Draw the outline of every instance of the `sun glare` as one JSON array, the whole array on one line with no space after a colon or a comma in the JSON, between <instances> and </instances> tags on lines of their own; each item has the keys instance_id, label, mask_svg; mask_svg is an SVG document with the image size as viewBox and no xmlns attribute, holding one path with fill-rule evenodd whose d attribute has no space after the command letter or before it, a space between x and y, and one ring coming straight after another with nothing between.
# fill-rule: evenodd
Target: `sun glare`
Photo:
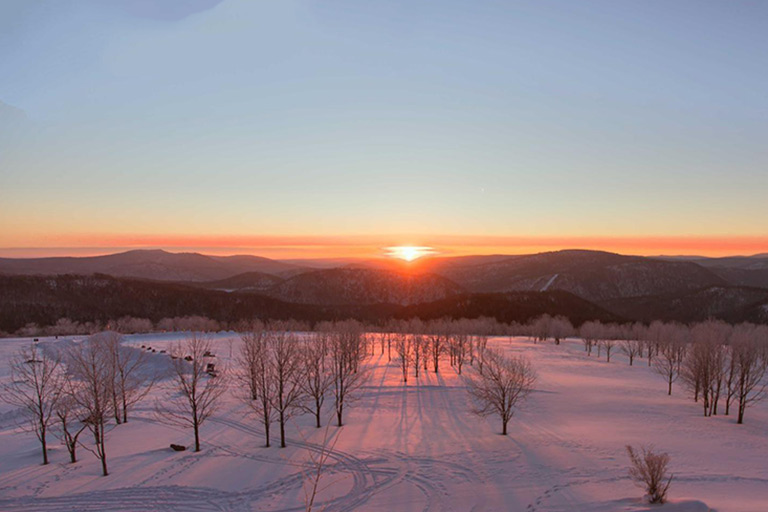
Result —
<instances>
[{"instance_id":1,"label":"sun glare","mask_svg":"<svg viewBox=\"0 0 768 512\"><path fill-rule=\"evenodd\" d=\"M387 256L404 260L409 262L430 254L434 254L435 252L433 248L424 246L394 246L392 247L387 247L386 249Z\"/></svg>"}]
</instances>

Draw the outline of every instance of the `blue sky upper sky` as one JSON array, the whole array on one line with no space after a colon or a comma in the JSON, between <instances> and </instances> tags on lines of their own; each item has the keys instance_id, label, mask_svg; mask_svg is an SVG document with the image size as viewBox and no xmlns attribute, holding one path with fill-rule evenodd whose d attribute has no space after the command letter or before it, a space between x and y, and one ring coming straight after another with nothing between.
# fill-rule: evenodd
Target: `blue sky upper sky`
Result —
<instances>
[{"instance_id":1,"label":"blue sky upper sky","mask_svg":"<svg viewBox=\"0 0 768 512\"><path fill-rule=\"evenodd\" d=\"M720 239L745 241L729 251L759 252L768 237L768 2L655 0L645 1L475 1L241 0L139 1L1 0L0 17L0 247L227 246L255 251L298 246L350 247L341 241L364 236L371 247L404 243L501 248L507 243L510 253L536 246L537 237L547 247L599 240L631 239L636 252L715 252ZM674 240L705 238L701 250Z\"/></svg>"}]
</instances>

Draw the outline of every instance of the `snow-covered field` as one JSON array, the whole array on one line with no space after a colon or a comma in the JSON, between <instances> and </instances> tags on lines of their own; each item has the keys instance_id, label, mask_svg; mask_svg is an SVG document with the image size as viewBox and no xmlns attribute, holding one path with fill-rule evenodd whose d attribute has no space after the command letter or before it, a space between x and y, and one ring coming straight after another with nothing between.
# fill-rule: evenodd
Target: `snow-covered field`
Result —
<instances>
[{"instance_id":1,"label":"snow-covered field","mask_svg":"<svg viewBox=\"0 0 768 512\"><path fill-rule=\"evenodd\" d=\"M587 357L577 339L560 344L534 344L526 339L492 338L488 345L527 355L538 372L537 388L510 423L510 436L501 436L499 419L473 417L463 382L446 363L439 374L427 372L403 385L398 364L377 353L371 361L371 376L359 400L347 411L346 426L327 430L338 438L321 481L320 510L413 511L522 511L705 510L757 512L768 510L768 402L748 410L745 425L736 425L734 417L706 417L679 386L668 398L665 382L641 361L631 368L620 353L610 363ZM16 428L17 415L8 405L0 404L0 510L197 511L220 510L304 510L302 484L310 453L319 451L325 429L315 429L308 415L291 420L288 448L264 448L262 429L244 404L230 393L224 405L202 428L202 453L170 451L169 443L192 444L192 433L156 422L152 405L162 391L159 386L134 412L128 423L112 429L106 440L111 476L102 477L97 459L81 448L79 463L69 464L66 449L53 440L52 463L42 467L37 438ZM640 491L627 477L628 462L624 445L652 443L670 454L674 480L669 494L673 502L661 509L642 504ZM215 350L220 366L238 350L239 338L231 332L215 335ZM184 334L130 335L127 342L165 348ZM0 378L7 378L7 358L28 340L0 340ZM158 367L167 363L166 354L152 354Z\"/></svg>"}]
</instances>

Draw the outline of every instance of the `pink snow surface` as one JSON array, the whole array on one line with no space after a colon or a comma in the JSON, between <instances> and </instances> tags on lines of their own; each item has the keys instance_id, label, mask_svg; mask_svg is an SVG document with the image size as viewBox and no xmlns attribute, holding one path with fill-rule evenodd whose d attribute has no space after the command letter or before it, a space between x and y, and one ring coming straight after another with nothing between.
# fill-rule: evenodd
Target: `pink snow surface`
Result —
<instances>
[{"instance_id":1,"label":"pink snow surface","mask_svg":"<svg viewBox=\"0 0 768 512\"><path fill-rule=\"evenodd\" d=\"M613 354L611 363L586 356L579 341L535 344L526 339L492 338L488 345L528 356L538 372L538 388L510 422L510 435L501 437L499 419L473 417L462 379L446 362L437 375L428 371L416 379L411 370L407 387L402 383L400 369L377 350L370 364L370 379L359 400L348 406L344 428L329 427L329 436L339 436L321 480L318 511L572 511L759 512L768 510L768 403L761 402L747 412L745 425L737 425L733 416L706 417L678 384L669 398L665 382L640 360L631 368L622 354ZM319 451L325 429L314 429L311 416L296 417L288 427L289 448L279 449L277 425L273 427L273 448L263 448L262 428L236 394L231 392L215 417L202 427L202 453L170 451L169 443L192 444L192 433L157 423L152 406L163 390L159 385L135 411L127 424L116 427L106 436L110 476L102 477L97 459L82 448L78 464L69 464L66 449L53 439L50 465L42 467L36 438L16 427L17 414L9 405L0 404L0 511L94 510L271 511L304 510L302 486L309 454ZM641 491L628 479L625 446L651 443L670 454L674 476L669 503L661 507L644 504ZM222 332L214 337L218 367L227 366L240 345L238 335ZM185 335L173 333L128 337L132 345L149 344L159 350ZM7 357L29 340L0 340L0 380L7 379ZM159 369L167 364L167 355L157 353L151 357ZM327 419L331 419L331 398L327 399Z\"/></svg>"}]
</instances>

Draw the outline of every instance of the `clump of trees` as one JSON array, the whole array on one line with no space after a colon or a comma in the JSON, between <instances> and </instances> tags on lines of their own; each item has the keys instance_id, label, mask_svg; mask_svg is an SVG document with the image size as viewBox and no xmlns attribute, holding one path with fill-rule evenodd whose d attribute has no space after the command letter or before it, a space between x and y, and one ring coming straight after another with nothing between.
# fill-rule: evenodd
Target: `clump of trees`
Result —
<instances>
[{"instance_id":1,"label":"clump of trees","mask_svg":"<svg viewBox=\"0 0 768 512\"><path fill-rule=\"evenodd\" d=\"M237 360L239 381L243 384L244 391L241 395L264 427L266 446L270 446L270 426L277 421L280 431L280 446L285 447L287 443L285 429L290 418L299 413L310 413L314 416L317 429L322 426L322 409L327 397L332 397L337 426L342 426L345 408L356 399L357 392L365 381L367 373L362 363L369 354L370 339L364 334L363 326L354 320L319 324L316 331L301 339L294 333L286 330L286 325L280 322L268 324L257 322L251 325L249 331L242 336L243 343Z\"/></svg>"},{"instance_id":2,"label":"clump of trees","mask_svg":"<svg viewBox=\"0 0 768 512\"><path fill-rule=\"evenodd\" d=\"M631 367L638 358L647 357L647 364L665 380L668 395L672 394L674 382L681 381L696 403L701 405L704 416L730 415L732 408L736 407L737 423L743 423L747 409L765 397L768 371L768 326L745 323L733 326L722 321L711 320L691 325L655 321L648 325L640 323L620 325L589 321L582 324L578 331L588 357L596 347L598 358L604 351L606 362L610 362L614 347L618 346ZM533 320L528 325L516 327L537 341L542 341L550 338L554 319L544 316Z\"/></svg>"},{"instance_id":3,"label":"clump of trees","mask_svg":"<svg viewBox=\"0 0 768 512\"><path fill-rule=\"evenodd\" d=\"M77 447L82 446L96 456L101 463L103 476L108 476L106 440L110 426L127 422L130 409L145 397L156 378L147 368L145 356L139 350L124 346L120 334L113 332L102 332L62 348L44 343L23 347L10 361L10 380L3 386L2 399L20 408L24 418L23 428L34 433L40 441L44 464L48 464L48 440L51 433L57 433L67 449L72 463L77 462ZM92 444L83 441L80 436L87 429L94 439Z\"/></svg>"},{"instance_id":4,"label":"clump of trees","mask_svg":"<svg viewBox=\"0 0 768 512\"><path fill-rule=\"evenodd\" d=\"M97 321L81 322L64 317L57 320L53 325L41 326L35 323L29 323L17 330L14 335L21 337L89 335L106 331L112 331L124 334L137 334L157 331L200 332L217 332L228 326L224 323L199 315L184 316L163 318L154 323L150 319L126 316L101 322Z\"/></svg>"}]
</instances>

